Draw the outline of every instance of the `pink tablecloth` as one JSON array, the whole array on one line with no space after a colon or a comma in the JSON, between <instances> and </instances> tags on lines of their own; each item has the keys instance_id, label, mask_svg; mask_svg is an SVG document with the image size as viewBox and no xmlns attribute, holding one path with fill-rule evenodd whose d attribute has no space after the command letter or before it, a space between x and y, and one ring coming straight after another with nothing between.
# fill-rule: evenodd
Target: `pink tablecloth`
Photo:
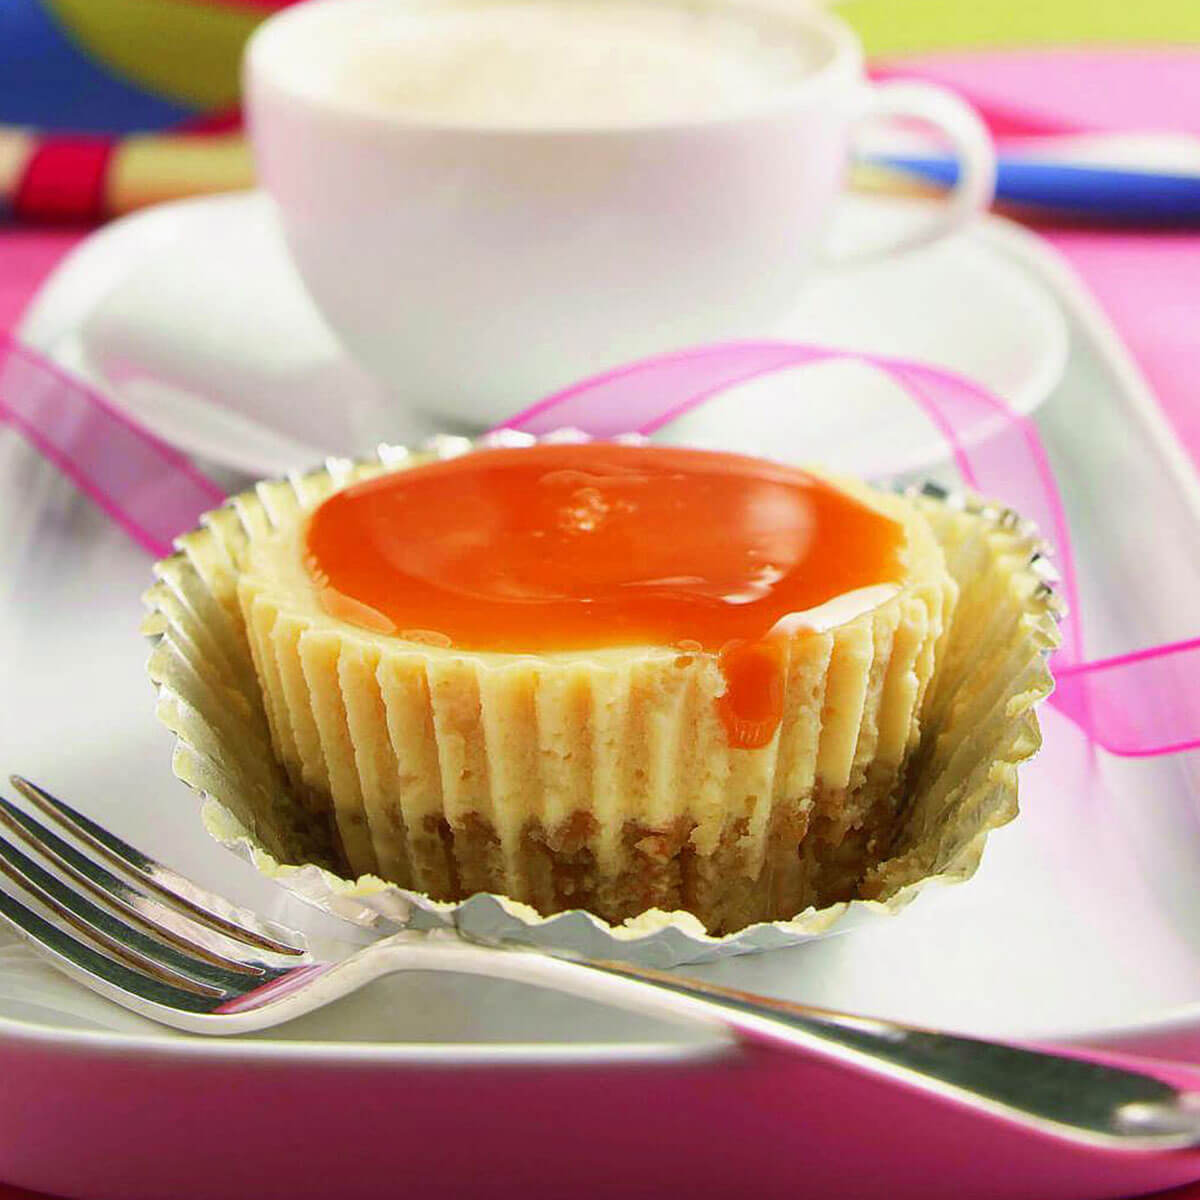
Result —
<instances>
[{"instance_id":1,"label":"pink tablecloth","mask_svg":"<svg viewBox=\"0 0 1200 1200\"><path fill-rule=\"evenodd\" d=\"M76 231L29 231L18 228L0 230L0 331L13 328L25 306L43 279L63 256L83 235Z\"/></svg>"},{"instance_id":2,"label":"pink tablecloth","mask_svg":"<svg viewBox=\"0 0 1200 1200\"><path fill-rule=\"evenodd\" d=\"M1051 242L1067 257L1104 308L1140 366L1179 437L1200 469L1200 235L1192 233L1160 234L1063 231L1046 234Z\"/></svg>"}]
</instances>

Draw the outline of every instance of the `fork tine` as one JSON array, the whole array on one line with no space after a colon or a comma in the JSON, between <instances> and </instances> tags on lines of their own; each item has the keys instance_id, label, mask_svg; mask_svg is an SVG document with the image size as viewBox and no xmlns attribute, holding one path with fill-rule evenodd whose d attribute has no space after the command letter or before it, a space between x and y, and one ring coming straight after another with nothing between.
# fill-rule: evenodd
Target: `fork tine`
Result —
<instances>
[{"instance_id":1,"label":"fork tine","mask_svg":"<svg viewBox=\"0 0 1200 1200\"><path fill-rule=\"evenodd\" d=\"M178 988L126 965L93 948L41 916L0 886L0 915L7 919L18 933L73 978L114 998L112 992L164 1006L197 1013L211 1012L218 1002L215 998Z\"/></svg>"},{"instance_id":2,"label":"fork tine","mask_svg":"<svg viewBox=\"0 0 1200 1200\"><path fill-rule=\"evenodd\" d=\"M214 948L222 941L233 947L233 941L203 926L143 892L91 860L32 817L0 796L0 823L24 848L32 850L78 887L114 910L124 919L179 950L222 968L257 975L259 964L233 957Z\"/></svg>"},{"instance_id":3,"label":"fork tine","mask_svg":"<svg viewBox=\"0 0 1200 1200\"><path fill-rule=\"evenodd\" d=\"M39 811L76 837L98 855L134 877L142 887L185 912L191 918L236 940L272 953L296 957L306 955L306 950L282 940L283 931L236 909L226 901L208 892L109 832L39 786L18 775L11 775L10 781Z\"/></svg>"},{"instance_id":4,"label":"fork tine","mask_svg":"<svg viewBox=\"0 0 1200 1200\"><path fill-rule=\"evenodd\" d=\"M166 975L174 986L200 989L204 994L219 995L246 990L245 976L214 966L141 933L97 905L40 866L5 839L0 838L0 871L90 940L127 962L158 976ZM257 972L257 981L276 974L264 968ZM137 960L136 964L128 962L130 956Z\"/></svg>"},{"instance_id":5,"label":"fork tine","mask_svg":"<svg viewBox=\"0 0 1200 1200\"><path fill-rule=\"evenodd\" d=\"M175 1003L175 996L186 996L194 1003L199 1000L219 1003L226 993L212 985L189 979L144 956L89 924L25 878L5 860L0 860L0 875L19 887L83 936L83 941L39 915L4 889L0 887L0 910L24 934L54 954L103 979L112 979L114 972L125 981L121 986L135 995L143 995L146 984L155 984L170 989L172 997L164 1002Z\"/></svg>"}]
</instances>

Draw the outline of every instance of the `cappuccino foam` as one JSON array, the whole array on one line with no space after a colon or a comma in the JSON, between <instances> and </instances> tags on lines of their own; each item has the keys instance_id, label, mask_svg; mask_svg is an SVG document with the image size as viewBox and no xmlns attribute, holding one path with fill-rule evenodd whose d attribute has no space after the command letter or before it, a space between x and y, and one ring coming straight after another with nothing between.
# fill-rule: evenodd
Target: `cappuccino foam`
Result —
<instances>
[{"instance_id":1,"label":"cappuccino foam","mask_svg":"<svg viewBox=\"0 0 1200 1200\"><path fill-rule=\"evenodd\" d=\"M753 110L814 70L816 53L784 20L733 12L728 7L659 3L648 0L494 0L490 3L380 6L378 15L343 25L330 21L330 36L312 48L312 85L351 106L418 122L443 125L553 128L622 126L708 118Z\"/></svg>"}]
</instances>

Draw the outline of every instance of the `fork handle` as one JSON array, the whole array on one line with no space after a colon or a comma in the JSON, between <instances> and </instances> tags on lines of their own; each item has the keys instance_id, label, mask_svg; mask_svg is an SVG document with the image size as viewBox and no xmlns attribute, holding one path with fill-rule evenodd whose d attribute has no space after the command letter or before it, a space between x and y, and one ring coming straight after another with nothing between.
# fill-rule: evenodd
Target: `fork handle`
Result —
<instances>
[{"instance_id":1,"label":"fork handle","mask_svg":"<svg viewBox=\"0 0 1200 1200\"><path fill-rule=\"evenodd\" d=\"M1182 1092L1153 1076L1068 1055L913 1027L891 1021L847 1015L734 990L648 968L610 961L566 959L531 950L469 946L458 942L460 953L440 954L451 946L437 946L440 969L501 976L668 1018L688 1018L734 1031L740 1038L789 1046L978 1110L1037 1131L1088 1146L1150 1151L1200 1146L1200 1094Z\"/></svg>"}]
</instances>

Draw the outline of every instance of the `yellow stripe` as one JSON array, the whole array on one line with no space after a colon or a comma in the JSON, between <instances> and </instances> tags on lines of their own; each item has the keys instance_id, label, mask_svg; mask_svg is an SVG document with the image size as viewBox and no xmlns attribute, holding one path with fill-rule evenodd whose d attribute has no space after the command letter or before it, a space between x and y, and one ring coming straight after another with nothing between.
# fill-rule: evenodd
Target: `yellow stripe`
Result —
<instances>
[{"instance_id":1,"label":"yellow stripe","mask_svg":"<svg viewBox=\"0 0 1200 1200\"><path fill-rule=\"evenodd\" d=\"M247 145L240 135L167 137L134 137L122 141L113 157L106 182L105 208L109 215L121 214L146 205L187 196L246 188L253 185L253 168Z\"/></svg>"},{"instance_id":2,"label":"yellow stripe","mask_svg":"<svg viewBox=\"0 0 1200 1200\"><path fill-rule=\"evenodd\" d=\"M937 51L1026 47L1065 44L1115 44L1200 42L1200 3L1195 0L904 0L843 0L835 9L859 32L870 55L880 56Z\"/></svg>"},{"instance_id":3,"label":"yellow stripe","mask_svg":"<svg viewBox=\"0 0 1200 1200\"><path fill-rule=\"evenodd\" d=\"M37 145L31 134L22 129L0 126L0 202L13 199L27 163Z\"/></svg>"},{"instance_id":4,"label":"yellow stripe","mask_svg":"<svg viewBox=\"0 0 1200 1200\"><path fill-rule=\"evenodd\" d=\"M856 192L925 198L939 196L946 192L946 188L908 173L872 164L854 164L849 177L850 185Z\"/></svg>"},{"instance_id":5,"label":"yellow stripe","mask_svg":"<svg viewBox=\"0 0 1200 1200\"><path fill-rule=\"evenodd\" d=\"M139 87L174 101L207 109L231 107L238 102L240 56L246 38L268 13L256 8L182 0L45 0L67 36L110 71Z\"/></svg>"}]
</instances>

